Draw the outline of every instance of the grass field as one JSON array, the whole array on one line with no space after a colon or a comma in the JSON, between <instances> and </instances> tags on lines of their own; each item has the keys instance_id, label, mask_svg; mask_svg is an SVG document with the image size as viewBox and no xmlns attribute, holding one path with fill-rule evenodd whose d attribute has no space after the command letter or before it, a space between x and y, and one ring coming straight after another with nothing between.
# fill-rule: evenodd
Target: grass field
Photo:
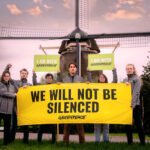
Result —
<instances>
[{"instance_id":1,"label":"grass field","mask_svg":"<svg viewBox=\"0 0 150 150\"><path fill-rule=\"evenodd\" d=\"M144 146L143 146L138 143L134 143L133 145L129 145L126 143L100 143L98 144L93 142L85 143L86 144L71 143L68 145L66 145L62 142L60 142L56 144L52 144L48 141L44 141L40 144L37 143L37 141L33 140L28 144L23 144L21 140L17 140L13 143L7 146L3 146L2 144L2 140L0 140L0 150L150 150L150 145L149 143Z\"/></svg>"},{"instance_id":2,"label":"grass field","mask_svg":"<svg viewBox=\"0 0 150 150\"><path fill-rule=\"evenodd\" d=\"M127 141L121 142L116 142L120 140L117 138L118 140L108 143L103 143L103 142L98 144L92 141L95 141L91 139L93 138L93 134L89 134L87 133L86 135L90 140L84 144L78 144L78 142L72 142L68 145L64 144L61 138L60 142L59 142L55 144L51 144L51 143L48 136L48 139L43 139L42 143L39 144L36 139L36 135L35 138L31 139L30 138L29 144L25 144L22 142L22 138L20 139L14 140L16 141L12 143L7 146L5 146L4 147L2 137L0 140L0 150L150 150L150 136L146 136L146 140L148 143L144 146L140 145L139 143L135 143L131 145L129 145L125 142ZM124 133L112 133L111 132L110 137L116 138L114 137L117 136L120 138L125 138L126 141L126 137ZM136 139L138 139L138 135L137 134L133 134L134 136L134 140L137 141Z\"/></svg>"}]
</instances>

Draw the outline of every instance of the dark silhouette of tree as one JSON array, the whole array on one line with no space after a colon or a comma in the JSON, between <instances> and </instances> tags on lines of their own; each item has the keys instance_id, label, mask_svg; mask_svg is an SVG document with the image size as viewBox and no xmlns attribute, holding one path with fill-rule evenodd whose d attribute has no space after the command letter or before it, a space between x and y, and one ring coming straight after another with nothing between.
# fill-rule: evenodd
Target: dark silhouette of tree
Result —
<instances>
[{"instance_id":1,"label":"dark silhouette of tree","mask_svg":"<svg viewBox=\"0 0 150 150\"><path fill-rule=\"evenodd\" d=\"M141 89L141 99L143 103L144 109L144 126L146 134L149 134L150 136L150 57L148 56L147 55L148 61L148 62L146 66L143 66L144 70L143 71L143 75L142 73L141 78L143 83Z\"/></svg>"}]
</instances>

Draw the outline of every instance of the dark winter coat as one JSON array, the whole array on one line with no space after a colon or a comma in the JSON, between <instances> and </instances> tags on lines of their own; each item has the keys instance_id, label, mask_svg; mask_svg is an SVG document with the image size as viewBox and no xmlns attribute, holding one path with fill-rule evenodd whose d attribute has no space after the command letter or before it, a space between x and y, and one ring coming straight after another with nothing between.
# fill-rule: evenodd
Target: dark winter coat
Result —
<instances>
[{"instance_id":1,"label":"dark winter coat","mask_svg":"<svg viewBox=\"0 0 150 150\"><path fill-rule=\"evenodd\" d=\"M74 77L73 75L73 77L68 74L63 80L64 83L79 83L84 82L84 79L78 75L76 73Z\"/></svg>"},{"instance_id":2,"label":"dark winter coat","mask_svg":"<svg viewBox=\"0 0 150 150\"><path fill-rule=\"evenodd\" d=\"M9 82L8 83L0 82L0 113L7 114L12 114L13 109L14 105L14 100L16 96L15 97L16 93L17 90L14 85Z\"/></svg>"}]
</instances>

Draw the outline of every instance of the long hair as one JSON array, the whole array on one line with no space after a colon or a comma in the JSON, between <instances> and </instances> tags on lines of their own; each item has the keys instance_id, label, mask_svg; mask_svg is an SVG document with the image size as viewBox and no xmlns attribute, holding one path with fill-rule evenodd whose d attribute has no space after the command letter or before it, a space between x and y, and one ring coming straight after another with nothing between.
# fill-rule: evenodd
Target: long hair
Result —
<instances>
[{"instance_id":1,"label":"long hair","mask_svg":"<svg viewBox=\"0 0 150 150\"><path fill-rule=\"evenodd\" d=\"M102 73L98 75L100 76L98 77L103 76L105 78L105 82L103 83L108 83L108 79L106 75ZM104 82L100 82L99 77L98 79L98 83L102 83Z\"/></svg>"},{"instance_id":2,"label":"long hair","mask_svg":"<svg viewBox=\"0 0 150 150\"><path fill-rule=\"evenodd\" d=\"M4 82L4 78L5 74L9 74L10 76L10 72L8 71L4 71L2 74L1 78L1 82Z\"/></svg>"}]
</instances>

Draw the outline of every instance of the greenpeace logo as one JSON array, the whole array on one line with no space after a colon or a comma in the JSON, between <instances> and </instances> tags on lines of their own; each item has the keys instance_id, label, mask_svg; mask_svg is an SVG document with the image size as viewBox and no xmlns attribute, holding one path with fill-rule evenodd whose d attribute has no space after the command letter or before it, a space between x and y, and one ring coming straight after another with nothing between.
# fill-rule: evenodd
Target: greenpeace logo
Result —
<instances>
[{"instance_id":1,"label":"greenpeace logo","mask_svg":"<svg viewBox=\"0 0 150 150\"><path fill-rule=\"evenodd\" d=\"M106 63L108 62L103 62L101 63L92 63L91 66L95 66L104 65L111 65L111 62Z\"/></svg>"},{"instance_id":2,"label":"greenpeace logo","mask_svg":"<svg viewBox=\"0 0 150 150\"><path fill-rule=\"evenodd\" d=\"M61 120L74 119L72 120L77 119L85 119L87 115L73 115L71 116L59 116L58 119Z\"/></svg>"},{"instance_id":3,"label":"greenpeace logo","mask_svg":"<svg viewBox=\"0 0 150 150\"><path fill-rule=\"evenodd\" d=\"M56 67L58 65L56 64L37 64L36 67Z\"/></svg>"}]
</instances>

